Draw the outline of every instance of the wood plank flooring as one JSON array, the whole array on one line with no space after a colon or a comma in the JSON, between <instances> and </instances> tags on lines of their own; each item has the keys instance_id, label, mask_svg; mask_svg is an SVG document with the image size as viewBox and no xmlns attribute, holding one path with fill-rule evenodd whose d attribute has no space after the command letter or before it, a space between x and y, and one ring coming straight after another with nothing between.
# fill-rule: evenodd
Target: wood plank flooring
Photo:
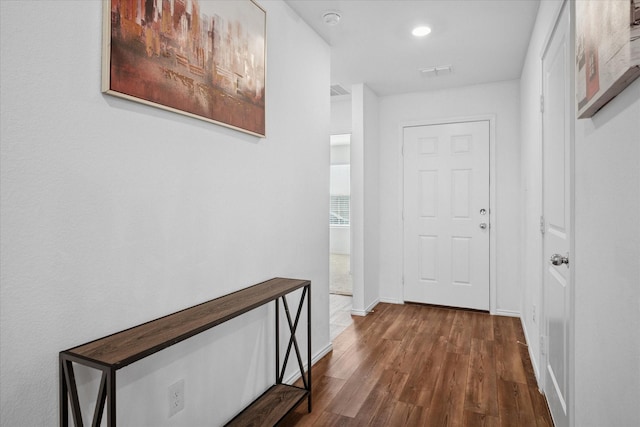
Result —
<instances>
[{"instance_id":1,"label":"wood plank flooring","mask_svg":"<svg viewBox=\"0 0 640 427\"><path fill-rule=\"evenodd\" d=\"M332 342L349 326L353 323L353 318L351 314L352 306L352 297L343 295L333 294L329 294L330 302L330 314L329 318L330 328L330 338Z\"/></svg>"},{"instance_id":2,"label":"wood plank flooring","mask_svg":"<svg viewBox=\"0 0 640 427\"><path fill-rule=\"evenodd\" d=\"M519 319L495 316L478 312L412 304L399 305L380 304L366 317L354 317L354 322L333 342L333 351L313 366L313 411L308 415L306 403L301 405L281 422L280 426L478 426L541 427L553 426L544 396L539 393Z\"/></svg>"}]
</instances>

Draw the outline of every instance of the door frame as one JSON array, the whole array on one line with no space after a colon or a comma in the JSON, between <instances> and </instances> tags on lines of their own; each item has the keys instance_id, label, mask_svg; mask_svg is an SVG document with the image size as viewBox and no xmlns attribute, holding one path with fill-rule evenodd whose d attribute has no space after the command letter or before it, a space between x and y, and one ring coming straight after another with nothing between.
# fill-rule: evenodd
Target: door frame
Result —
<instances>
[{"instance_id":1,"label":"door frame","mask_svg":"<svg viewBox=\"0 0 640 427\"><path fill-rule=\"evenodd\" d=\"M540 92L542 100L544 93L544 58L550 47L552 39L561 22L562 14L566 7L569 15L569 25L567 29L569 44L568 78L569 92L569 147L570 151L569 166L569 219L569 251L570 265L575 267L575 119L576 115L575 98L575 5L573 1L562 0L558 5L553 15L552 23L546 35L539 55L540 77ZM575 332L575 270L571 267L568 283L570 300L569 304L570 312L568 322L568 372L567 391L569 397L566 402L569 426L575 425ZM548 260L545 259L545 242L542 236L539 268L541 272L539 301L540 313L540 321L538 325L538 343L541 343L538 358L539 374L537 379L540 390L544 393L546 386L546 369L548 348L542 348L547 342L546 332L547 314L545 307L545 270ZM541 188L540 197L541 217L545 214L544 199L544 178L544 114L541 108L540 113L540 184Z\"/></svg>"},{"instance_id":2,"label":"door frame","mask_svg":"<svg viewBox=\"0 0 640 427\"><path fill-rule=\"evenodd\" d=\"M398 228L401 238L401 260L399 283L402 283L402 294L400 298L400 303L405 303L404 298L404 202L404 129L410 127L440 125L469 122L488 121L489 125L489 247L489 274L490 314L502 314L513 316L512 312L501 313L496 307L497 303L496 274L496 235L497 211L495 203L496 185L496 171L495 128L496 114L490 114L480 115L419 120L415 121L401 122L399 130L400 149L399 181L399 214L399 221Z\"/></svg>"}]
</instances>

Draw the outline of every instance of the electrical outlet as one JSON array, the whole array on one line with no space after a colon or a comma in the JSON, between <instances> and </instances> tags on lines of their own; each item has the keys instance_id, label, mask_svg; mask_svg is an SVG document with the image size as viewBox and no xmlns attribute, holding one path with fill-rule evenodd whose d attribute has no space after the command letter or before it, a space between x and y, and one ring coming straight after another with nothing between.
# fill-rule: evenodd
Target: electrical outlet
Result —
<instances>
[{"instance_id":1,"label":"electrical outlet","mask_svg":"<svg viewBox=\"0 0 640 427\"><path fill-rule=\"evenodd\" d=\"M184 409L184 378L169 386L168 390L169 400L169 417L173 416L178 412Z\"/></svg>"}]
</instances>

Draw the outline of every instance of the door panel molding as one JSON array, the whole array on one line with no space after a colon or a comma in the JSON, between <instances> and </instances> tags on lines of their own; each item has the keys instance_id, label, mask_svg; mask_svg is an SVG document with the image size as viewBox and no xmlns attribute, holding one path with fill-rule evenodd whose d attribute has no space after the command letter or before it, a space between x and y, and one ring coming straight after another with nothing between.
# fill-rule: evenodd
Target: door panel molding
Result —
<instances>
[{"instance_id":1,"label":"door panel molding","mask_svg":"<svg viewBox=\"0 0 640 427\"><path fill-rule=\"evenodd\" d=\"M487 215L488 222L492 228L489 234L489 310L491 314L498 314L510 316L516 316L520 315L511 311L497 310L497 286L496 273L497 269L496 242L496 226L498 217L496 205L496 114L491 114L478 115L408 121L400 123L398 131L399 139L403 143L398 146L400 151L398 172L399 170L399 189L400 199L398 208L401 214L396 228L402 237L401 266L398 279L403 285L401 299L397 302L404 303L404 229L404 156L403 152L404 140L404 129L410 127L440 125L471 122L485 121L489 122L489 211ZM426 140L422 148L430 148ZM462 140L458 147L464 148Z\"/></svg>"}]
</instances>

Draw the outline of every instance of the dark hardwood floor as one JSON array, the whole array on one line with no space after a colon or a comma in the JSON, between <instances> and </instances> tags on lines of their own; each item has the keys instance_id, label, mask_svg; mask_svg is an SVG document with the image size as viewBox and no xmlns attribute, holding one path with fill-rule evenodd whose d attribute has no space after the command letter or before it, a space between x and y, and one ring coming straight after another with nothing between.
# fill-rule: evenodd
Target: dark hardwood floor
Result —
<instances>
[{"instance_id":1,"label":"dark hardwood floor","mask_svg":"<svg viewBox=\"0 0 640 427\"><path fill-rule=\"evenodd\" d=\"M380 304L366 317L354 317L354 322L333 342L333 350L313 367L313 411L308 415L306 402L302 404L282 422L280 426L514 426L553 426L544 396L539 393L519 319L495 316L479 312L409 304L402 305Z\"/></svg>"}]
</instances>

